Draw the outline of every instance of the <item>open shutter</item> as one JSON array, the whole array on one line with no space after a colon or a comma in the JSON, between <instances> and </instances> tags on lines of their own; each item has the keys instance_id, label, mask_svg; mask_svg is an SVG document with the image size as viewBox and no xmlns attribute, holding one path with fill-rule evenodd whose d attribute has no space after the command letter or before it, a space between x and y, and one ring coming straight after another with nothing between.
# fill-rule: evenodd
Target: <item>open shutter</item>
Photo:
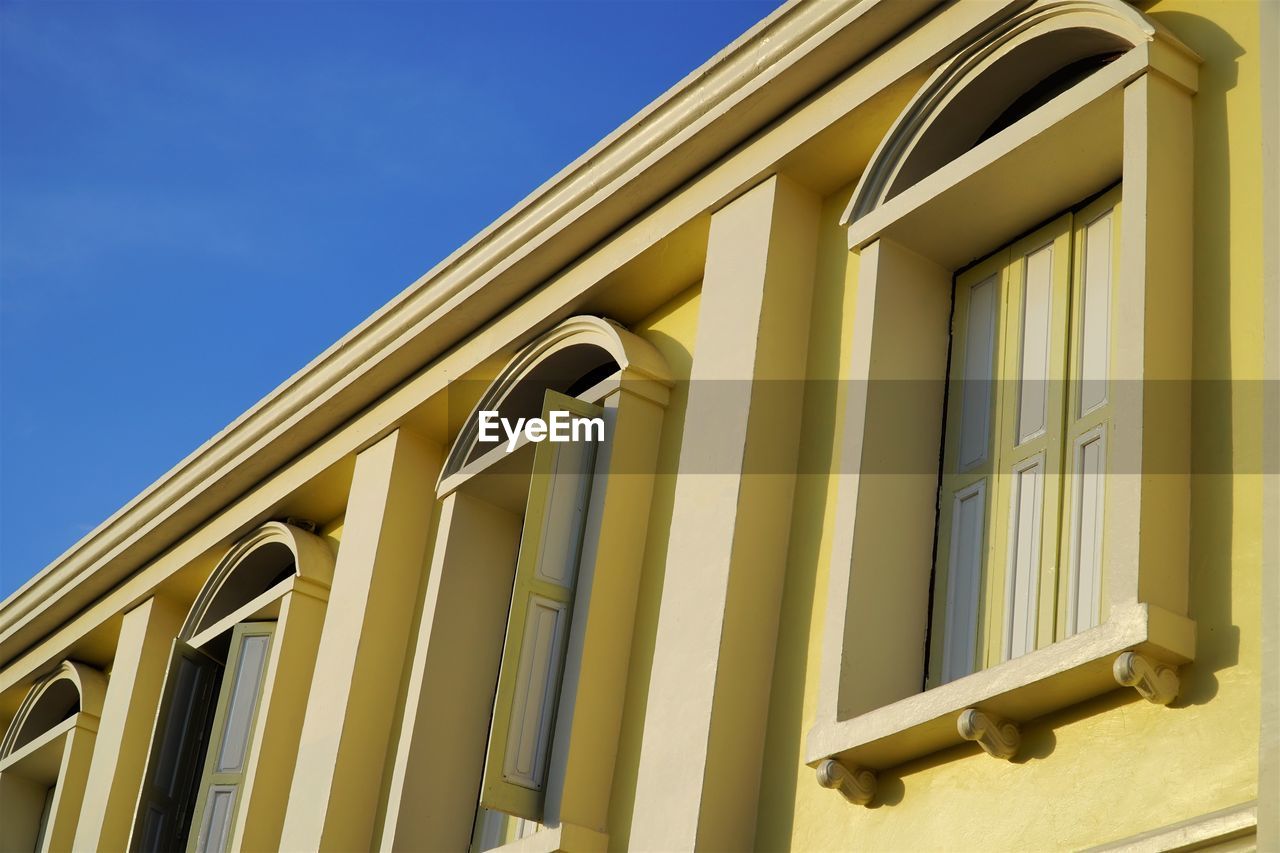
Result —
<instances>
[{"instance_id":1,"label":"open shutter","mask_svg":"<svg viewBox=\"0 0 1280 853\"><path fill-rule=\"evenodd\" d=\"M1103 534L1106 514L1106 476L1110 466L1107 451L1116 394L1110 373L1119 334L1114 321L1119 264L1121 190L1117 186L1077 214L1075 267L1069 400L1067 404L1065 470L1067 477L1060 576L1057 639L1063 639L1098 625L1105 619Z\"/></svg>"},{"instance_id":2,"label":"open shutter","mask_svg":"<svg viewBox=\"0 0 1280 853\"><path fill-rule=\"evenodd\" d=\"M173 850L183 842L189 825L193 795L205 750L213 708L213 698L217 689L222 669L221 663L180 640L175 640L169 671L167 675L132 842L133 849L145 853Z\"/></svg>"},{"instance_id":3,"label":"open shutter","mask_svg":"<svg viewBox=\"0 0 1280 853\"><path fill-rule=\"evenodd\" d=\"M1053 643L1057 592L1054 580L1058 554L1067 335L1069 319L1072 215L1067 213L1011 246L1000 390L1001 415L997 454L992 563L986 590L987 644L983 665L990 667Z\"/></svg>"},{"instance_id":4,"label":"open shutter","mask_svg":"<svg viewBox=\"0 0 1280 853\"><path fill-rule=\"evenodd\" d=\"M1006 301L1008 252L1002 251L956 277L951 360L940 506L934 617L929 679L931 687L966 676L977 668L983 641L981 616L983 583L987 573L991 543L988 535L999 418L997 371L1001 356L1000 335Z\"/></svg>"},{"instance_id":5,"label":"open shutter","mask_svg":"<svg viewBox=\"0 0 1280 853\"><path fill-rule=\"evenodd\" d=\"M481 795L481 806L531 820L541 820L552 737L567 643L596 447L593 441L554 442L547 440L536 447L492 723ZM567 411L583 419L603 416L600 408L549 390L544 402L544 419L553 411Z\"/></svg>"},{"instance_id":6,"label":"open shutter","mask_svg":"<svg viewBox=\"0 0 1280 853\"><path fill-rule=\"evenodd\" d=\"M219 853L228 849L252 743L252 736L276 622L239 623L233 630L227 661L227 672L218 700L212 728L211 744L205 759L195 811L195 818L186 849L203 853Z\"/></svg>"}]
</instances>

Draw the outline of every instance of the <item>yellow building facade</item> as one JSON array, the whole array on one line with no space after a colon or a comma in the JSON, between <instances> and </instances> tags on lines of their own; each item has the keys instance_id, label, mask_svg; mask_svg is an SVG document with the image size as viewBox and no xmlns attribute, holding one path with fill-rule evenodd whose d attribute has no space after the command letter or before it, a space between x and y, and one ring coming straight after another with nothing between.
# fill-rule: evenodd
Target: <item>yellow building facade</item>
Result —
<instances>
[{"instance_id":1,"label":"yellow building facade","mask_svg":"<svg viewBox=\"0 0 1280 853\"><path fill-rule=\"evenodd\" d=\"M1280 4L1223 0L808 0L787 3L494 223L143 492L0 605L0 850L837 850L1280 849L1280 174ZM601 431L561 443L532 428L495 438L496 424L560 413Z\"/></svg>"}]
</instances>

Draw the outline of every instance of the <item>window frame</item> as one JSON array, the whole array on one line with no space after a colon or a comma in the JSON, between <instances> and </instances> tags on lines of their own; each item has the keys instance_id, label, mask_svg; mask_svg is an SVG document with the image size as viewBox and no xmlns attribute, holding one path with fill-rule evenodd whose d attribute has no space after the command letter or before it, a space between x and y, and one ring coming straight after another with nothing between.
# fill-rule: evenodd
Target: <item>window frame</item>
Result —
<instances>
[{"instance_id":1,"label":"window frame","mask_svg":"<svg viewBox=\"0 0 1280 853\"><path fill-rule=\"evenodd\" d=\"M267 522L231 545L199 591L173 644L129 839L129 850L146 850L147 811L155 793L153 789L173 701L181 658L205 661L218 668L214 683L223 679L225 662L208 646L242 625L269 622L274 625L274 638L269 648L244 769L244 792L238 797L229 837L232 848L264 849L278 846L284 815L284 800L248 796L255 786L287 793L299 744L297 723L305 708L334 568L334 550L324 538L283 522ZM221 595L262 548L288 548L292 558L292 574L228 607L224 615L216 615L226 601ZM177 829L187 837L176 840L187 849L194 849L204 770L210 756L210 736L198 744L192 789L185 794L189 818ZM221 700L221 686L215 686L206 703L205 714L215 717ZM208 720L209 732L215 731L216 719Z\"/></svg>"},{"instance_id":2,"label":"window frame","mask_svg":"<svg viewBox=\"0 0 1280 853\"><path fill-rule=\"evenodd\" d=\"M398 731L388 795L388 822L380 829L380 847L466 849L473 839L490 729L490 716L514 577L475 568L516 561L521 520L512 507L496 505L479 472L490 471L505 476L500 459L519 467L506 453L476 452L478 411L502 411L504 402L526 381L548 386L539 367L569 348L589 346L606 352L618 369L576 397L602 407L606 433L597 450L562 691L564 698L556 718L541 828L514 843L520 850L607 849L608 814L652 491L664 416L673 383L666 361L652 344L612 320L577 315L557 324L517 351L494 378L459 429L436 488L440 511L430 555L423 611L415 640L407 707ZM437 807L426 812L412 805L427 790ZM454 665L458 648L468 648L470 665L464 670ZM430 697L453 695L454 706L442 710Z\"/></svg>"},{"instance_id":3,"label":"window frame","mask_svg":"<svg viewBox=\"0 0 1280 853\"><path fill-rule=\"evenodd\" d=\"M1187 616L1190 387L1189 337L1193 155L1191 106L1200 59L1129 5L1111 0L1085 0L1068 8L1037 0L986 32L937 71L903 112L868 167L846 215L850 249L860 254L842 444L842 469L833 524L831 570L816 719L809 732L805 757L827 787L840 787L854 803L871 800L845 782L974 739L994 756L1014 754L981 734L996 727L967 725L978 715L1016 725L1127 684L1161 705L1176 696L1176 667L1195 657L1195 623ZM899 530L930 530L935 519L946 355L936 341L946 341L952 271L1006 243L1020 231L1118 182L1125 187L1112 322L1127 333L1114 335L1113 380L1177 380L1115 400L1107 454L1140 468L1106 483L1106 618L1101 624L1036 651L933 688L925 689L926 612L933 551ZM958 90L985 85L983 75L1003 54L1039 38L1078 38L1092 30L1130 45L1119 57L1012 124L890 197L885 190L920 134ZM891 452L918 467L892 478L860 475ZM1136 473L1159 470L1160 483ZM873 661L860 650L877 648Z\"/></svg>"},{"instance_id":4,"label":"window frame","mask_svg":"<svg viewBox=\"0 0 1280 853\"><path fill-rule=\"evenodd\" d=\"M1073 213L1067 211L956 275L947 410L939 500L938 540L930 634L931 644L926 685L934 687L1054 643L1058 600L1058 555L1063 516L1061 475L1068 390L1072 305ZM955 503L946 496L980 481L985 485L984 540L972 652L966 672L951 672L953 656L948 646L953 610L951 537ZM968 467L962 458L969 378L957 372L958 363L967 369L969 304L962 299L967 289L995 280L997 289L993 333L988 416L981 457ZM1031 648L1014 653L1012 635L1016 609L1008 582L1015 558L1015 482L1021 474L1038 466L1036 485L1040 497L1031 509L1039 514L1031 579L1035 586L1035 633ZM1028 261L1046 248L1051 251L1044 346L1045 377L1028 379L1022 374L1027 342L1026 313ZM1033 435L1021 435L1022 401L1029 381L1043 383L1043 424ZM1118 198L1118 188L1106 192L1107 198Z\"/></svg>"}]
</instances>

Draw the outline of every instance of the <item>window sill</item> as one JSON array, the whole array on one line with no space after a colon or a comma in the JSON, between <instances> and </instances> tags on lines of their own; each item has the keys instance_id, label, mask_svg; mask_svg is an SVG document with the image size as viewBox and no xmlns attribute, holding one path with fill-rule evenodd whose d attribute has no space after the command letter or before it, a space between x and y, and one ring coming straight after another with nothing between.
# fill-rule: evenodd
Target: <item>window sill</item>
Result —
<instances>
[{"instance_id":1,"label":"window sill","mask_svg":"<svg viewBox=\"0 0 1280 853\"><path fill-rule=\"evenodd\" d=\"M965 742L957 729L961 712L973 708L1016 723L1031 720L1118 688L1112 669L1117 655L1132 650L1161 663L1176 665L1190 661L1194 657L1195 625L1191 620L1151 605L1138 603L1113 611L1107 623L1050 646L846 720L819 720L808 733L806 761L811 767L832 758L846 767L873 770L889 768Z\"/></svg>"}]
</instances>

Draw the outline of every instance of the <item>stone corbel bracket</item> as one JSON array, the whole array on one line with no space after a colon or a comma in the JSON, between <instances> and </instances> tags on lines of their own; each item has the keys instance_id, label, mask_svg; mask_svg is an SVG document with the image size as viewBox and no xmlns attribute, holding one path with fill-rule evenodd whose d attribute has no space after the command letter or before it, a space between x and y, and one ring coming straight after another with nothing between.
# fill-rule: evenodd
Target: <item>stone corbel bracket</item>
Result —
<instances>
[{"instance_id":1,"label":"stone corbel bracket","mask_svg":"<svg viewBox=\"0 0 1280 853\"><path fill-rule=\"evenodd\" d=\"M967 740L976 741L988 755L1011 761L1016 755L1021 742L1020 733L1016 724L973 708L968 708L961 712L957 721L957 728L960 736Z\"/></svg>"},{"instance_id":2,"label":"stone corbel bracket","mask_svg":"<svg viewBox=\"0 0 1280 853\"><path fill-rule=\"evenodd\" d=\"M1177 697L1180 686L1180 680L1175 667L1157 661L1153 661L1136 652L1128 651L1119 655L1113 665L1113 674L1119 685L1132 687L1145 699L1158 705L1168 705Z\"/></svg>"},{"instance_id":3,"label":"stone corbel bracket","mask_svg":"<svg viewBox=\"0 0 1280 853\"><path fill-rule=\"evenodd\" d=\"M877 779L874 771L858 768L850 769L833 759L827 759L820 762L816 768L817 780L822 787L837 790L851 803L865 806L874 798L877 788Z\"/></svg>"}]
</instances>

